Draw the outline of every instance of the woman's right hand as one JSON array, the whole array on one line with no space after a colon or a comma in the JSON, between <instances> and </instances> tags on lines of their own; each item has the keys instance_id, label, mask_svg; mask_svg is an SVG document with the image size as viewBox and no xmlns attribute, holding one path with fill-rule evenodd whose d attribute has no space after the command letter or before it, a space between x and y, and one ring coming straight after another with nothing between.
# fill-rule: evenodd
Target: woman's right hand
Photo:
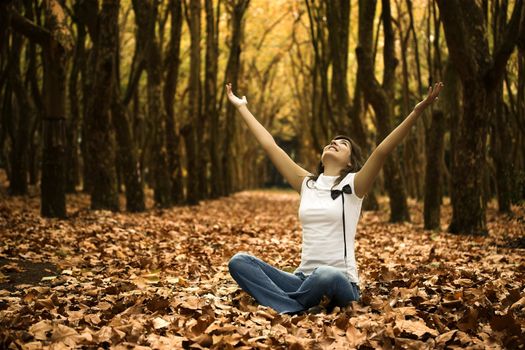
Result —
<instances>
[{"instance_id":1,"label":"woman's right hand","mask_svg":"<svg viewBox=\"0 0 525 350\"><path fill-rule=\"evenodd\" d=\"M226 86L227 94L228 98L233 105L237 108L239 108L244 105L247 105L247 100L245 96L242 97L242 99L234 95L232 91L232 87L231 83L227 83Z\"/></svg>"}]
</instances>

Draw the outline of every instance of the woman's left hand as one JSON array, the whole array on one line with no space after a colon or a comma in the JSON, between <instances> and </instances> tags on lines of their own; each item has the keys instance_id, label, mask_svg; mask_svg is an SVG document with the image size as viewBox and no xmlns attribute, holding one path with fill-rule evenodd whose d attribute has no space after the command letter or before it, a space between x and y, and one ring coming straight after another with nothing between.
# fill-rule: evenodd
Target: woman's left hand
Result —
<instances>
[{"instance_id":1,"label":"woman's left hand","mask_svg":"<svg viewBox=\"0 0 525 350\"><path fill-rule=\"evenodd\" d=\"M233 94L232 89L232 85L231 83L227 83L226 85L226 89L228 98L231 102L236 108L239 108L244 105L247 105L247 100L245 96L244 96L241 98L238 97Z\"/></svg>"},{"instance_id":2,"label":"woman's left hand","mask_svg":"<svg viewBox=\"0 0 525 350\"><path fill-rule=\"evenodd\" d=\"M430 86L429 89L427 97L422 101L417 104L414 109L417 110L423 110L435 101L438 97L441 90L444 85L442 82L434 83L434 87Z\"/></svg>"}]
</instances>

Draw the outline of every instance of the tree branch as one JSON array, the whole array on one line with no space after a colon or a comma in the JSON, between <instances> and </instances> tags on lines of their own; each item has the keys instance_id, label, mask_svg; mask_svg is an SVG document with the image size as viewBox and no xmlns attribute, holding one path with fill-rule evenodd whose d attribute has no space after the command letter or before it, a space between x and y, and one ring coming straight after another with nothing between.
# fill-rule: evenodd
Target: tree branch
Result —
<instances>
[{"instance_id":1,"label":"tree branch","mask_svg":"<svg viewBox=\"0 0 525 350\"><path fill-rule=\"evenodd\" d=\"M27 37L31 40L43 46L47 46L50 42L51 38L51 34L48 30L37 25L23 16L18 13L11 8L8 10L10 19L10 23L13 28L18 32Z\"/></svg>"},{"instance_id":2,"label":"tree branch","mask_svg":"<svg viewBox=\"0 0 525 350\"><path fill-rule=\"evenodd\" d=\"M521 17L520 21L519 32L517 42L518 47L520 51L524 51L525 53L525 6L522 6Z\"/></svg>"},{"instance_id":3,"label":"tree branch","mask_svg":"<svg viewBox=\"0 0 525 350\"><path fill-rule=\"evenodd\" d=\"M394 39L394 32L392 27L390 3L390 0L382 0L382 10L381 19L383 23L384 37L384 49L383 62L384 66L383 77L383 87L388 91L393 91L393 86L395 82L395 69L398 62L395 56Z\"/></svg>"},{"instance_id":4,"label":"tree branch","mask_svg":"<svg viewBox=\"0 0 525 350\"><path fill-rule=\"evenodd\" d=\"M493 64L491 68L487 73L486 78L486 83L490 86L496 86L496 84L503 76L504 70L505 72L507 62L514 49L515 45L517 44L520 26L520 20L523 21L523 17L524 11L523 0L517 0L515 4L511 18L506 28L504 36L500 44L496 49L493 56Z\"/></svg>"}]
</instances>

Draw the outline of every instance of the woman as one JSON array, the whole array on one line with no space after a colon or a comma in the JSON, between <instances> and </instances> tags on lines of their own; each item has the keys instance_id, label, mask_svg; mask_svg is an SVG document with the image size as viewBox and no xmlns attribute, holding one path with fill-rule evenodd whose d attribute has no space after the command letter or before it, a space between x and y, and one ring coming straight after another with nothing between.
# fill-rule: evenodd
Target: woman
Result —
<instances>
[{"instance_id":1,"label":"woman","mask_svg":"<svg viewBox=\"0 0 525 350\"><path fill-rule=\"evenodd\" d=\"M232 257L229 263L230 274L241 287L261 304L272 308L281 313L297 313L318 306L324 295L330 300L327 310L337 306L344 306L352 301L359 300L359 281L354 252L354 238L364 195L371 189L372 185L387 157L406 136L424 109L437 99L443 84L438 83L429 88L428 96L416 106L406 119L379 144L361 168L359 148L349 137L340 135L334 138L323 150L317 175L312 174L295 163L275 142L272 136L255 118L248 109L246 97L240 99L232 93L231 84L227 84L227 95L232 104L237 108L250 130L261 145L277 169L288 182L301 196L299 212L303 238L301 260L300 265L293 274L278 269L253 256L243 253L239 253Z\"/></svg>"}]
</instances>

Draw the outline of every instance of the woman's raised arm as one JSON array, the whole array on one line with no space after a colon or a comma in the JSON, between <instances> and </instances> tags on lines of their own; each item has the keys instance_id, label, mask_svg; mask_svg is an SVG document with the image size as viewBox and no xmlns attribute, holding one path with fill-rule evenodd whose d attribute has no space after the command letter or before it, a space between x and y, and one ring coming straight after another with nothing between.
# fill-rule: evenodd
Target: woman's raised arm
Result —
<instances>
[{"instance_id":1,"label":"woman's raised arm","mask_svg":"<svg viewBox=\"0 0 525 350\"><path fill-rule=\"evenodd\" d=\"M247 101L245 96L241 99L234 95L232 91L231 84L227 84L226 87L228 97L230 101L237 109L240 113L249 129L255 137L279 172L299 194L301 190L301 185L304 177L311 174L294 162L276 143L272 135L260 123L247 108Z\"/></svg>"},{"instance_id":2,"label":"woman's raised arm","mask_svg":"<svg viewBox=\"0 0 525 350\"><path fill-rule=\"evenodd\" d=\"M376 148L365 163L359 172L355 175L354 182L354 188L357 196L362 198L365 194L369 192L387 157L395 148L408 134L411 128L415 123L422 112L437 98L444 83L439 82L435 84L433 88L429 86L429 92L427 97L416 105L411 113L406 117L404 121L393 130Z\"/></svg>"}]
</instances>

